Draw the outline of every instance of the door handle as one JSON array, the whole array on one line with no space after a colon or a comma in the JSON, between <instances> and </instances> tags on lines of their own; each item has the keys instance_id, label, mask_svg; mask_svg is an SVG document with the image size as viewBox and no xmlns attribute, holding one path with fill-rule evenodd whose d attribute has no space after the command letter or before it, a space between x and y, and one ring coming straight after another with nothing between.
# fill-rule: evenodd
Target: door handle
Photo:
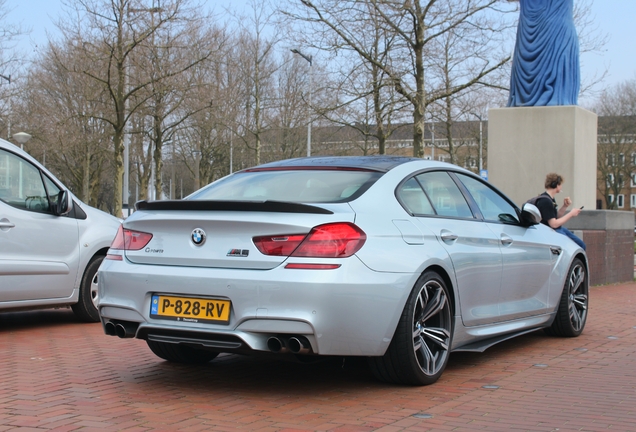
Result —
<instances>
[{"instance_id":1,"label":"door handle","mask_svg":"<svg viewBox=\"0 0 636 432\"><path fill-rule=\"evenodd\" d=\"M440 234L440 236L443 241L450 242L457 240L458 236L455 234L451 232L446 230L442 230Z\"/></svg>"},{"instance_id":2,"label":"door handle","mask_svg":"<svg viewBox=\"0 0 636 432\"><path fill-rule=\"evenodd\" d=\"M503 236L502 234L500 240L503 245L507 246L513 243L513 239L510 237L504 234Z\"/></svg>"},{"instance_id":3,"label":"door handle","mask_svg":"<svg viewBox=\"0 0 636 432\"><path fill-rule=\"evenodd\" d=\"M8 219L4 218L0 220L0 230L6 231L10 229L15 227L15 224L11 223Z\"/></svg>"},{"instance_id":4,"label":"door handle","mask_svg":"<svg viewBox=\"0 0 636 432\"><path fill-rule=\"evenodd\" d=\"M560 255L562 251L562 248L557 246L551 246L550 249L551 253L555 255Z\"/></svg>"}]
</instances>

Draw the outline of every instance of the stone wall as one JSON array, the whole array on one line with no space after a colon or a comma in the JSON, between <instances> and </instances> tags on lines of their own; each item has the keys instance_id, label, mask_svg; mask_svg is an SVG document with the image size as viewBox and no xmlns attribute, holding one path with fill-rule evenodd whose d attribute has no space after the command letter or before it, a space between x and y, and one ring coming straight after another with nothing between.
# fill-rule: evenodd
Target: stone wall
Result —
<instances>
[{"instance_id":1,"label":"stone wall","mask_svg":"<svg viewBox=\"0 0 636 432\"><path fill-rule=\"evenodd\" d=\"M590 285L598 285L634 281L634 214L630 212L602 210L584 210L578 217L571 219L566 226L586 242L587 253L590 269Z\"/></svg>"}]
</instances>

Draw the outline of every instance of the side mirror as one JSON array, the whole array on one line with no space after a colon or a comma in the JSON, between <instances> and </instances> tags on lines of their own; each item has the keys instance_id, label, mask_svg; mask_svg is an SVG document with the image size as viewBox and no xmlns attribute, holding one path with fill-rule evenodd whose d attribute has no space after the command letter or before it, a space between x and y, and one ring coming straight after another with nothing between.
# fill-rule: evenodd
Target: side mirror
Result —
<instances>
[{"instance_id":1,"label":"side mirror","mask_svg":"<svg viewBox=\"0 0 636 432\"><path fill-rule=\"evenodd\" d=\"M528 226L536 225L540 223L542 219L541 214L538 208L534 205L529 203L525 203L522 208L521 215L521 219L523 223Z\"/></svg>"},{"instance_id":2,"label":"side mirror","mask_svg":"<svg viewBox=\"0 0 636 432\"><path fill-rule=\"evenodd\" d=\"M61 190L58 194L57 201L55 204L54 213L58 216L68 214L72 209L72 202L70 198L67 190Z\"/></svg>"}]
</instances>

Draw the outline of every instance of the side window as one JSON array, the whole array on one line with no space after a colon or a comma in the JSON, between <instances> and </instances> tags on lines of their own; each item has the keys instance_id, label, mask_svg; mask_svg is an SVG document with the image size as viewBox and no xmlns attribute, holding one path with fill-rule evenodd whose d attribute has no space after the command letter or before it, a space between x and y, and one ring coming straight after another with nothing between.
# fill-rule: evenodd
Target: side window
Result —
<instances>
[{"instance_id":1,"label":"side window","mask_svg":"<svg viewBox=\"0 0 636 432\"><path fill-rule=\"evenodd\" d=\"M48 212L50 208L49 201L39 170L34 166L28 162L17 156L4 150L0 150L0 200L12 206L28 210L42 212Z\"/></svg>"},{"instance_id":2,"label":"side window","mask_svg":"<svg viewBox=\"0 0 636 432\"><path fill-rule=\"evenodd\" d=\"M450 176L445 172L438 171L436 172L429 172L418 175L417 179L424 189L431 201L433 207L437 215L461 218L475 218L460 190Z\"/></svg>"},{"instance_id":3,"label":"side window","mask_svg":"<svg viewBox=\"0 0 636 432\"><path fill-rule=\"evenodd\" d=\"M508 203L504 198L485 184L471 177L457 173L457 176L472 196L480 210L485 220L490 221L517 223L519 222L516 211L513 206Z\"/></svg>"},{"instance_id":4,"label":"side window","mask_svg":"<svg viewBox=\"0 0 636 432\"><path fill-rule=\"evenodd\" d=\"M397 192L397 196L405 208L412 213L416 215L434 215L435 212L424 192L415 178L411 178L400 186Z\"/></svg>"},{"instance_id":5,"label":"side window","mask_svg":"<svg viewBox=\"0 0 636 432\"><path fill-rule=\"evenodd\" d=\"M59 192L61 191L59 187L54 183L45 175L43 175L46 190L48 197L49 203L54 204L57 202Z\"/></svg>"}]
</instances>

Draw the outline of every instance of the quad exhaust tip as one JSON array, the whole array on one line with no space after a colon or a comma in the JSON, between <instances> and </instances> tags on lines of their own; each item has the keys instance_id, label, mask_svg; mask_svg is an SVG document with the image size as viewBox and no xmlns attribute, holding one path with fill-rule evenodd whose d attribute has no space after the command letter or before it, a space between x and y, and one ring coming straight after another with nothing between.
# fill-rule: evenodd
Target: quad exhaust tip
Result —
<instances>
[{"instance_id":1,"label":"quad exhaust tip","mask_svg":"<svg viewBox=\"0 0 636 432\"><path fill-rule=\"evenodd\" d=\"M106 334L107 335L111 336L115 336L117 335L114 322L108 321L104 324L104 330Z\"/></svg>"},{"instance_id":2,"label":"quad exhaust tip","mask_svg":"<svg viewBox=\"0 0 636 432\"><path fill-rule=\"evenodd\" d=\"M291 352L297 354L306 354L309 352L310 346L309 342L306 338L302 336L292 337L288 340L288 345Z\"/></svg>"},{"instance_id":3,"label":"quad exhaust tip","mask_svg":"<svg viewBox=\"0 0 636 432\"><path fill-rule=\"evenodd\" d=\"M122 321L107 321L104 325L104 330L106 334L110 336L117 336L120 338L132 338L135 336L137 329L139 325L138 323Z\"/></svg>"},{"instance_id":4,"label":"quad exhaust tip","mask_svg":"<svg viewBox=\"0 0 636 432\"><path fill-rule=\"evenodd\" d=\"M307 338L303 336L280 337L272 336L267 341L267 347L271 352L278 353L291 352L295 354L306 354L310 352L311 346Z\"/></svg>"},{"instance_id":5,"label":"quad exhaust tip","mask_svg":"<svg viewBox=\"0 0 636 432\"><path fill-rule=\"evenodd\" d=\"M286 352L287 350L283 341L277 337L270 337L267 341L267 346L270 351L275 353L279 353Z\"/></svg>"}]
</instances>

